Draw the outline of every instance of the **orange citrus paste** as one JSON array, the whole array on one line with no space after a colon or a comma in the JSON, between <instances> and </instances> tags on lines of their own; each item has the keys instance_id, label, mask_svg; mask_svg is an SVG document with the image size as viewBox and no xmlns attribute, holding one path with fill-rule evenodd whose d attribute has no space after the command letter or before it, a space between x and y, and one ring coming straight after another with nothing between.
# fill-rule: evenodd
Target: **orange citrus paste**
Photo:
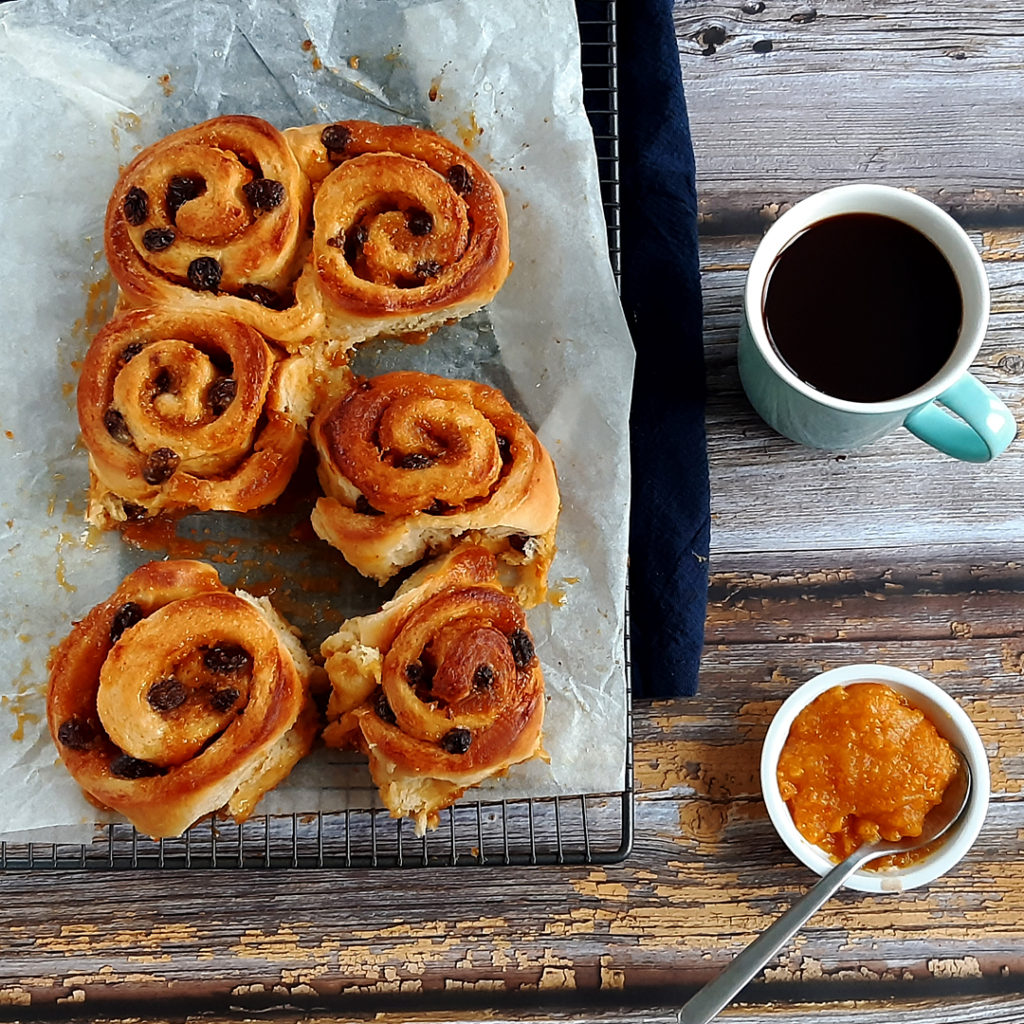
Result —
<instances>
[{"instance_id":1,"label":"orange citrus paste","mask_svg":"<svg viewBox=\"0 0 1024 1024\"><path fill-rule=\"evenodd\" d=\"M867 841L921 835L924 817L938 802L957 770L957 754L926 717L900 694L884 684L871 682L833 688L821 694L796 716L780 756L777 773L780 791L802 836L840 860Z\"/></svg>"}]
</instances>

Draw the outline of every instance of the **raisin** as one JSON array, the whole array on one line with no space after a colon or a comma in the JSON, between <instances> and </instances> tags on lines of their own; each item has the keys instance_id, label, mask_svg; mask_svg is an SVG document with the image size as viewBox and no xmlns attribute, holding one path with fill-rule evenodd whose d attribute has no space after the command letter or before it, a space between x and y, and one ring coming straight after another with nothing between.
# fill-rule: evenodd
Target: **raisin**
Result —
<instances>
[{"instance_id":1,"label":"raisin","mask_svg":"<svg viewBox=\"0 0 1024 1024\"><path fill-rule=\"evenodd\" d=\"M172 373L165 367L161 367L156 376L153 383L154 390L156 394L161 394L169 392L172 388L174 383Z\"/></svg>"},{"instance_id":2,"label":"raisin","mask_svg":"<svg viewBox=\"0 0 1024 1024\"><path fill-rule=\"evenodd\" d=\"M423 513L434 516L444 516L451 507L439 499L434 499L431 505L423 510Z\"/></svg>"},{"instance_id":3,"label":"raisin","mask_svg":"<svg viewBox=\"0 0 1024 1024\"><path fill-rule=\"evenodd\" d=\"M412 209L408 215L408 228L411 234L415 236L424 236L428 235L432 232L434 224L434 219L430 213L421 209Z\"/></svg>"},{"instance_id":4,"label":"raisin","mask_svg":"<svg viewBox=\"0 0 1024 1024\"><path fill-rule=\"evenodd\" d=\"M119 358L122 363L126 364L142 351L143 347L142 342L132 342L125 347L121 352Z\"/></svg>"},{"instance_id":5,"label":"raisin","mask_svg":"<svg viewBox=\"0 0 1024 1024\"><path fill-rule=\"evenodd\" d=\"M321 140L328 153L333 155L343 153L351 141L351 130L343 124L336 123L325 126L321 134Z\"/></svg>"},{"instance_id":6,"label":"raisin","mask_svg":"<svg viewBox=\"0 0 1024 1024\"><path fill-rule=\"evenodd\" d=\"M261 178L249 182L241 188L250 204L254 209L267 211L278 207L285 200L285 189L283 183L271 179Z\"/></svg>"},{"instance_id":7,"label":"raisin","mask_svg":"<svg viewBox=\"0 0 1024 1024\"><path fill-rule=\"evenodd\" d=\"M356 225L347 232L344 244L344 253L346 261L350 264L355 264L362 254L363 248L368 238L368 231L364 225Z\"/></svg>"},{"instance_id":8,"label":"raisin","mask_svg":"<svg viewBox=\"0 0 1024 1024\"><path fill-rule=\"evenodd\" d=\"M284 301L276 292L264 286L253 284L245 284L238 291L237 296L250 301L254 301L268 308L281 309L285 308Z\"/></svg>"},{"instance_id":9,"label":"raisin","mask_svg":"<svg viewBox=\"0 0 1024 1024\"><path fill-rule=\"evenodd\" d=\"M126 220L133 226L139 226L147 220L149 211L149 204L147 192L133 185L128 191L123 202L123 209Z\"/></svg>"},{"instance_id":10,"label":"raisin","mask_svg":"<svg viewBox=\"0 0 1024 1024\"><path fill-rule=\"evenodd\" d=\"M441 264L434 260L427 260L417 263L414 273L417 278L424 280L436 277L442 272L442 268Z\"/></svg>"},{"instance_id":11,"label":"raisin","mask_svg":"<svg viewBox=\"0 0 1024 1024\"><path fill-rule=\"evenodd\" d=\"M455 727L448 732L441 738L440 744L445 751L452 754L465 754L471 746L472 740L472 734L468 729L460 727Z\"/></svg>"},{"instance_id":12,"label":"raisin","mask_svg":"<svg viewBox=\"0 0 1024 1024\"><path fill-rule=\"evenodd\" d=\"M143 521L147 516L147 508L144 506L127 501L123 501L122 504L123 511L127 520L133 522Z\"/></svg>"},{"instance_id":13,"label":"raisin","mask_svg":"<svg viewBox=\"0 0 1024 1024\"><path fill-rule=\"evenodd\" d=\"M214 381L207 392L207 401L214 415L219 416L223 414L235 399L237 392L237 383L235 379L230 377L222 377Z\"/></svg>"},{"instance_id":14,"label":"raisin","mask_svg":"<svg viewBox=\"0 0 1024 1024\"><path fill-rule=\"evenodd\" d=\"M511 458L511 444L510 439L502 435L498 435L496 441L499 451L500 456L503 462L508 462Z\"/></svg>"},{"instance_id":15,"label":"raisin","mask_svg":"<svg viewBox=\"0 0 1024 1024\"><path fill-rule=\"evenodd\" d=\"M381 690L375 702L374 709L378 717L384 722L390 724L395 724L397 719L385 693Z\"/></svg>"},{"instance_id":16,"label":"raisin","mask_svg":"<svg viewBox=\"0 0 1024 1024\"><path fill-rule=\"evenodd\" d=\"M364 495L361 494L357 497L354 509L358 514L370 516L379 516L385 514L372 506Z\"/></svg>"},{"instance_id":17,"label":"raisin","mask_svg":"<svg viewBox=\"0 0 1024 1024\"><path fill-rule=\"evenodd\" d=\"M395 468L416 470L431 467L436 461L436 457L430 455L425 453L418 453L414 452L401 455L394 462Z\"/></svg>"},{"instance_id":18,"label":"raisin","mask_svg":"<svg viewBox=\"0 0 1024 1024\"><path fill-rule=\"evenodd\" d=\"M411 686L429 690L432 684L434 676L434 668L432 665L417 661L418 662L410 662L405 669L405 675L407 680Z\"/></svg>"},{"instance_id":19,"label":"raisin","mask_svg":"<svg viewBox=\"0 0 1024 1024\"><path fill-rule=\"evenodd\" d=\"M233 371L233 363L229 354L221 349L213 349L207 354L210 361L221 376L230 376Z\"/></svg>"},{"instance_id":20,"label":"raisin","mask_svg":"<svg viewBox=\"0 0 1024 1024\"><path fill-rule=\"evenodd\" d=\"M144 613L142 609L137 603L129 601L122 605L114 615L110 628L109 634L111 643L115 643L127 629L144 619Z\"/></svg>"},{"instance_id":21,"label":"raisin","mask_svg":"<svg viewBox=\"0 0 1024 1024\"><path fill-rule=\"evenodd\" d=\"M508 537L509 546L518 552L524 552L527 544L530 539L529 535L519 534L513 534Z\"/></svg>"},{"instance_id":22,"label":"raisin","mask_svg":"<svg viewBox=\"0 0 1024 1024\"><path fill-rule=\"evenodd\" d=\"M61 744L71 750L84 751L91 748L96 737L96 732L92 724L86 720L73 716L60 725L58 732L58 739Z\"/></svg>"},{"instance_id":23,"label":"raisin","mask_svg":"<svg viewBox=\"0 0 1024 1024\"><path fill-rule=\"evenodd\" d=\"M172 676L160 680L152 685L147 692L147 701L154 710L161 712L169 712L181 706L187 698L188 692L185 686L177 679Z\"/></svg>"},{"instance_id":24,"label":"raisin","mask_svg":"<svg viewBox=\"0 0 1024 1024\"><path fill-rule=\"evenodd\" d=\"M226 712L234 706L240 697L240 692L234 688L223 688L213 692L210 703L214 711L221 712Z\"/></svg>"},{"instance_id":25,"label":"raisin","mask_svg":"<svg viewBox=\"0 0 1024 1024\"><path fill-rule=\"evenodd\" d=\"M164 482L172 476L180 462L180 456L170 448L161 447L149 454L143 468L143 476L146 482L152 485L158 485Z\"/></svg>"},{"instance_id":26,"label":"raisin","mask_svg":"<svg viewBox=\"0 0 1024 1024\"><path fill-rule=\"evenodd\" d=\"M473 182L469 172L463 165L457 164L453 164L449 169L447 173L447 180L454 190L459 195L469 195L473 190Z\"/></svg>"},{"instance_id":27,"label":"raisin","mask_svg":"<svg viewBox=\"0 0 1024 1024\"><path fill-rule=\"evenodd\" d=\"M326 244L330 247L339 249L343 249L345 246L345 238L341 235L331 237L326 240Z\"/></svg>"},{"instance_id":28,"label":"raisin","mask_svg":"<svg viewBox=\"0 0 1024 1024\"><path fill-rule=\"evenodd\" d=\"M146 231L143 237L143 244L146 249L151 252L159 252L168 248L175 240L175 231L171 228L153 228Z\"/></svg>"},{"instance_id":29,"label":"raisin","mask_svg":"<svg viewBox=\"0 0 1024 1024\"><path fill-rule=\"evenodd\" d=\"M165 200L168 215L173 222L181 206L206 192L206 183L202 176L191 174L189 175L177 175L171 178L166 191Z\"/></svg>"},{"instance_id":30,"label":"raisin","mask_svg":"<svg viewBox=\"0 0 1024 1024\"><path fill-rule=\"evenodd\" d=\"M132 435L123 415L118 411L109 407L104 414L103 420L105 428L112 438L119 443L127 445L133 445Z\"/></svg>"},{"instance_id":31,"label":"raisin","mask_svg":"<svg viewBox=\"0 0 1024 1024\"><path fill-rule=\"evenodd\" d=\"M252 656L244 647L236 644L221 644L207 650L203 658L204 665L209 671L220 674L229 673L251 668Z\"/></svg>"},{"instance_id":32,"label":"raisin","mask_svg":"<svg viewBox=\"0 0 1024 1024\"><path fill-rule=\"evenodd\" d=\"M122 753L113 759L110 765L110 772L117 777L125 779L134 780L166 774L166 769L154 764Z\"/></svg>"},{"instance_id":33,"label":"raisin","mask_svg":"<svg viewBox=\"0 0 1024 1024\"><path fill-rule=\"evenodd\" d=\"M493 668L487 664L480 664L474 673L473 680L474 685L481 688L488 688L493 684L495 676Z\"/></svg>"},{"instance_id":34,"label":"raisin","mask_svg":"<svg viewBox=\"0 0 1024 1024\"><path fill-rule=\"evenodd\" d=\"M222 268L218 261L212 257L204 256L192 260L187 271L188 282L192 288L198 290L217 291L222 277Z\"/></svg>"},{"instance_id":35,"label":"raisin","mask_svg":"<svg viewBox=\"0 0 1024 1024\"><path fill-rule=\"evenodd\" d=\"M508 642L516 668L521 670L527 667L535 656L535 649L532 639L525 630L519 629L508 636Z\"/></svg>"}]
</instances>

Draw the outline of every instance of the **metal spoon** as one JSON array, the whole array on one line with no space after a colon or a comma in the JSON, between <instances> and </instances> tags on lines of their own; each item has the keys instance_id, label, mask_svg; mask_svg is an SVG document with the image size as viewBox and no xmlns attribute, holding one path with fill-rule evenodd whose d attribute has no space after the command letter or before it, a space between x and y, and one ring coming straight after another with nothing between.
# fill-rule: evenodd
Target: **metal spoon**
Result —
<instances>
[{"instance_id":1,"label":"metal spoon","mask_svg":"<svg viewBox=\"0 0 1024 1024\"><path fill-rule=\"evenodd\" d=\"M863 845L829 871L795 904L755 940L739 953L729 966L699 990L682 1008L678 1017L679 1024L706 1024L714 1018L800 928L843 884L850 875L868 861L881 857L917 849L940 837L959 821L967 805L971 789L971 772L966 758L958 750L959 764L957 773L945 789L942 800L926 815L921 835L891 842L881 840Z\"/></svg>"}]
</instances>

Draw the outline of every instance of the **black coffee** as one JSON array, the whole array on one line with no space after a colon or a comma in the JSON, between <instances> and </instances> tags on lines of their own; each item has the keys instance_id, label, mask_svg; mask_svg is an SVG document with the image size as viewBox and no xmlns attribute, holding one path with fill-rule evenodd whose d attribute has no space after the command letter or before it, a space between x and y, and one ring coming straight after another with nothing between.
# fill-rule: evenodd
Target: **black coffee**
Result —
<instances>
[{"instance_id":1,"label":"black coffee","mask_svg":"<svg viewBox=\"0 0 1024 1024\"><path fill-rule=\"evenodd\" d=\"M963 300L955 274L942 253L921 232L898 220L880 214L840 214L811 225L779 254L767 278L763 307L768 334L777 353L796 376L828 396L859 402L877 402L899 397L925 384L942 368L955 347L962 324Z\"/></svg>"}]
</instances>

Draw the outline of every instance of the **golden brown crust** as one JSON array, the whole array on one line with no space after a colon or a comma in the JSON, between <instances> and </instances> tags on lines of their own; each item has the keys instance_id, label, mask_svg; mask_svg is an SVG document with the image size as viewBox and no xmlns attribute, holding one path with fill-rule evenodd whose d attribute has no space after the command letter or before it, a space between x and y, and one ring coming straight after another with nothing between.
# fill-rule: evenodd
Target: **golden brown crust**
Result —
<instances>
[{"instance_id":1,"label":"golden brown crust","mask_svg":"<svg viewBox=\"0 0 1024 1024\"><path fill-rule=\"evenodd\" d=\"M258 117L223 116L174 132L143 150L121 174L110 199L106 215L105 247L111 269L129 305L225 312L294 349L322 326L319 296L308 275L302 275L308 255L312 189L280 131Z\"/></svg>"},{"instance_id":2,"label":"golden brown crust","mask_svg":"<svg viewBox=\"0 0 1024 1024\"><path fill-rule=\"evenodd\" d=\"M286 628L276 613L224 588L213 568L190 560L149 563L131 573L111 596L75 625L52 656L47 707L49 728L63 763L90 798L125 815L139 830L154 837L177 836L204 815L229 805L238 820L310 750L318 724L308 689L313 666L281 632Z\"/></svg>"},{"instance_id":3,"label":"golden brown crust","mask_svg":"<svg viewBox=\"0 0 1024 1024\"><path fill-rule=\"evenodd\" d=\"M310 429L320 458L319 474L326 496L317 502L312 519L316 533L338 549L363 574L383 581L427 555L449 549L456 539L471 533L511 565L529 568L530 585L522 596L528 605L543 599L560 504L555 471L549 455L528 425L498 390L482 384L403 370L365 380L320 410Z\"/></svg>"},{"instance_id":4,"label":"golden brown crust","mask_svg":"<svg viewBox=\"0 0 1024 1024\"><path fill-rule=\"evenodd\" d=\"M282 493L296 467L305 438L304 409L283 382L291 382L293 357L281 363L257 331L223 314L143 310L116 317L96 336L84 360L78 390L78 414L84 442L89 451L92 481L88 519L103 525L160 513L190 509L248 511L270 503Z\"/></svg>"},{"instance_id":5,"label":"golden brown crust","mask_svg":"<svg viewBox=\"0 0 1024 1024\"><path fill-rule=\"evenodd\" d=\"M482 307L494 297L510 270L507 216L501 190L489 173L460 148L428 130L356 120L288 129L283 133L257 117L234 115L215 118L169 135L141 152L122 173L107 205L105 248L125 308L153 306L228 313L293 351L308 347L329 366L341 362L352 345L380 334L423 336Z\"/></svg>"},{"instance_id":6,"label":"golden brown crust","mask_svg":"<svg viewBox=\"0 0 1024 1024\"><path fill-rule=\"evenodd\" d=\"M510 270L507 217L503 195L493 177L463 150L432 132L406 125L387 126L363 120L288 129L284 134L316 190L312 260L329 324L337 335L358 341L379 334L422 333L481 308L495 296Z\"/></svg>"},{"instance_id":7,"label":"golden brown crust","mask_svg":"<svg viewBox=\"0 0 1024 1024\"><path fill-rule=\"evenodd\" d=\"M437 823L439 811L454 802L467 788L541 753L540 738L544 708L543 677L521 605L498 584L494 560L483 548L463 545L413 576L378 614L351 619L321 646L332 688L325 742L333 746L357 746L367 752L372 776L387 807L395 817L411 816L420 830Z\"/></svg>"}]
</instances>

